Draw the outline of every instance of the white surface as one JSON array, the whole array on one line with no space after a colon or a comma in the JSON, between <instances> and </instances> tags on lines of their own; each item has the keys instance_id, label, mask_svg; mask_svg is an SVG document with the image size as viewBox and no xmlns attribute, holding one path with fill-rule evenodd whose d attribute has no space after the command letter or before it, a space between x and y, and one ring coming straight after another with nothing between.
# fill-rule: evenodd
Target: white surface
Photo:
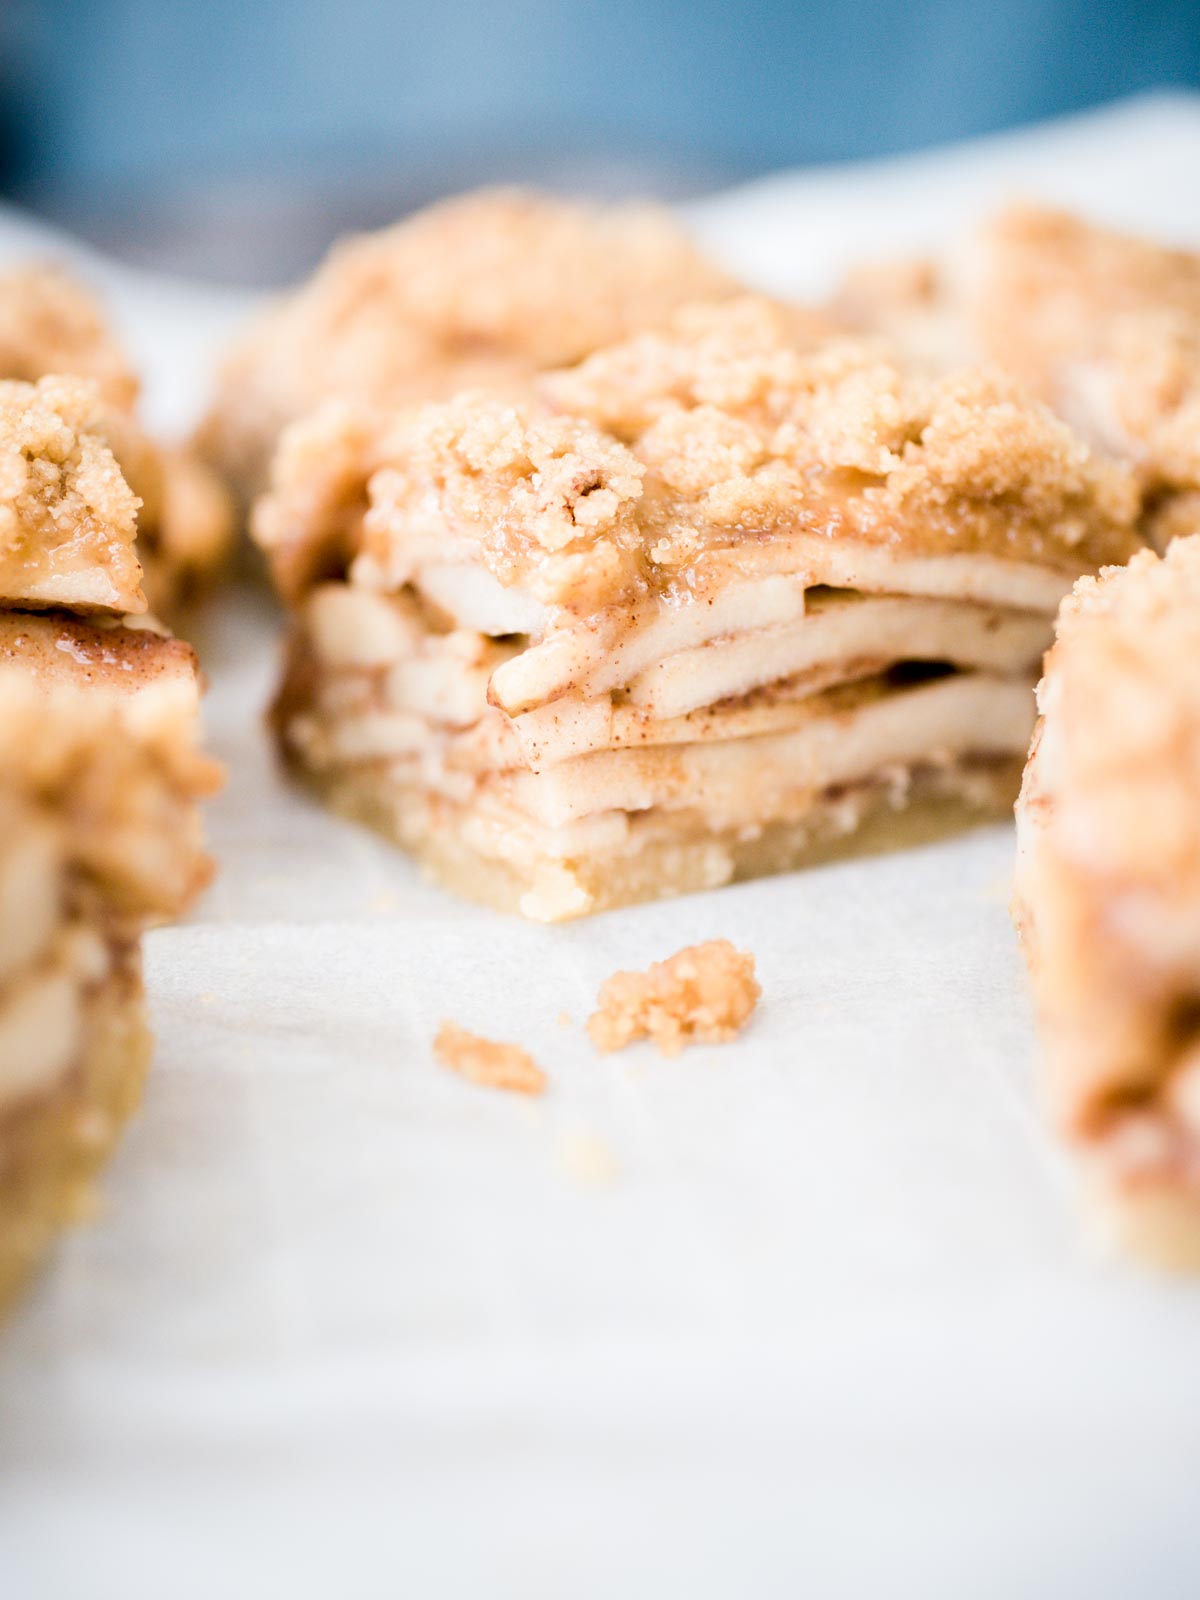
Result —
<instances>
[{"instance_id":1,"label":"white surface","mask_svg":"<svg viewBox=\"0 0 1200 1600\"><path fill-rule=\"evenodd\" d=\"M273 615L242 598L199 641L213 679L208 723L232 778L210 821L223 876L191 922L148 940L148 972L160 1045L145 1107L109 1177L102 1221L72 1236L0 1339L0 1593L6 1597L418 1596L780 1595L1185 1596L1200 1586L1200 1293L1092 1260L1076 1238L1063 1170L1033 1106L1030 1014L1006 910L1012 836L1002 827L929 849L544 930L467 909L424 886L386 846L327 817L275 777L257 719L272 677ZM693 212L711 243L767 282L816 288L849 253L933 236L1010 191L1043 193L1200 238L1200 110L1175 98L922 160L767 182ZM599 1060L579 1029L606 974L718 933L755 950L766 997L744 1041L665 1063L643 1048ZM157 414L181 422L230 301L103 270L150 363ZM473 1089L433 1065L428 1042L441 1015L529 1045L554 1082L537 1104ZM614 1169L608 1182L585 1182L577 1156L600 1145Z\"/></svg>"}]
</instances>

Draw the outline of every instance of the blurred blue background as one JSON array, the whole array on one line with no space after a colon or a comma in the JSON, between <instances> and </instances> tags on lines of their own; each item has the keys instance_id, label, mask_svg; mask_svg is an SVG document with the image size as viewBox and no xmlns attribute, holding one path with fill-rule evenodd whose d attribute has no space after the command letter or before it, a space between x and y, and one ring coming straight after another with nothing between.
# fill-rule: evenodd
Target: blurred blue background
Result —
<instances>
[{"instance_id":1,"label":"blurred blue background","mask_svg":"<svg viewBox=\"0 0 1200 1600\"><path fill-rule=\"evenodd\" d=\"M379 223L447 190L493 179L522 178L597 193L638 190L679 197L777 167L897 152L1082 108L1143 88L1200 84L1200 0L1040 0L860 0L855 4L787 4L780 0L526 0L521 5L462 0L383 4L355 0L0 0L0 191L134 258L245 282L282 278L306 266L331 235L349 225Z\"/></svg>"}]
</instances>

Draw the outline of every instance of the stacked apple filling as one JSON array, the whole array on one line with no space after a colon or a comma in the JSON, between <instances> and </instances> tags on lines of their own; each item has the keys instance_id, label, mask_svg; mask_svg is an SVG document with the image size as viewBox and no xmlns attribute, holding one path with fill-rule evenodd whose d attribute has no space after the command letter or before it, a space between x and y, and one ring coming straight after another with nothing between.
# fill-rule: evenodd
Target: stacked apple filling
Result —
<instances>
[{"instance_id":1,"label":"stacked apple filling","mask_svg":"<svg viewBox=\"0 0 1200 1600\"><path fill-rule=\"evenodd\" d=\"M89 427L97 396L91 387L64 379L0 384L0 1301L17 1284L61 1224L82 1210L89 1182L136 1099L149 1054L140 976L140 933L149 923L180 913L207 878L196 800L215 785L217 770L197 749L199 682L190 647L122 614L146 610L134 544L137 504L102 437Z\"/></svg>"},{"instance_id":2,"label":"stacked apple filling","mask_svg":"<svg viewBox=\"0 0 1200 1600\"><path fill-rule=\"evenodd\" d=\"M343 810L384 828L457 890L548 921L792 866L893 831L896 820L997 812L1011 804L1034 720L1032 685L1056 607L1076 576L1134 551L1137 490L1122 467L1096 459L1070 429L1003 379L973 371L932 378L905 372L876 344L812 339L811 325L766 302L748 299L683 311L664 332L637 336L537 381L537 399L518 405L477 393L407 412L332 402L286 432L254 526L293 614L286 670L274 717L285 754Z\"/></svg>"}]
</instances>

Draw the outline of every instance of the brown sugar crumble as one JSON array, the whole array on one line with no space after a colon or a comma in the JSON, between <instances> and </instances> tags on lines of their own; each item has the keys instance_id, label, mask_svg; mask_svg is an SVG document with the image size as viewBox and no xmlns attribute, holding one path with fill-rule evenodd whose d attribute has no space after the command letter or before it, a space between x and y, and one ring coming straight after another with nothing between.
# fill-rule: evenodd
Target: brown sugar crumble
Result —
<instances>
[{"instance_id":1,"label":"brown sugar crumble","mask_svg":"<svg viewBox=\"0 0 1200 1600\"><path fill-rule=\"evenodd\" d=\"M604 983L598 997L598 1008L587 1022L587 1031L596 1048L608 1054L644 1037L649 1037L663 1055L676 1056L686 1044L726 1042L734 1038L752 1014L761 995L752 954L738 950L727 940L719 939L686 948L643 972L617 972Z\"/></svg>"},{"instance_id":2,"label":"brown sugar crumble","mask_svg":"<svg viewBox=\"0 0 1200 1600\"><path fill-rule=\"evenodd\" d=\"M546 1075L526 1052L517 1046L494 1041L472 1034L450 1021L443 1021L434 1041L434 1053L443 1066L478 1085L531 1095L544 1093L548 1083Z\"/></svg>"}]
</instances>

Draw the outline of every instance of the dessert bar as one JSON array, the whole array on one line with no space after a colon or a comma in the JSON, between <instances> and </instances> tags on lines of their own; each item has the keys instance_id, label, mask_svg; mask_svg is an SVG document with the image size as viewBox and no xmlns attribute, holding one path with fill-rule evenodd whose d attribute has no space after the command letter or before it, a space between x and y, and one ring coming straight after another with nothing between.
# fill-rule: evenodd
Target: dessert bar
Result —
<instances>
[{"instance_id":1,"label":"dessert bar","mask_svg":"<svg viewBox=\"0 0 1200 1600\"><path fill-rule=\"evenodd\" d=\"M87 1209L90 1182L135 1102L150 1052L140 980L140 935L147 925L182 912L208 877L196 801L216 786L219 771L198 749L199 681L193 652L146 615L135 539L137 503L107 443L104 406L95 381L49 376L35 383L0 382L0 853L0 1301L8 1297L61 1225Z\"/></svg>"},{"instance_id":2,"label":"dessert bar","mask_svg":"<svg viewBox=\"0 0 1200 1600\"><path fill-rule=\"evenodd\" d=\"M1133 1250L1157 1261L1200 1268L1200 672L1200 538L1173 542L1163 559L1143 551L1126 566L1080 582L1064 605L1039 692L1041 719L1017 810L1019 844L1016 911L1043 1030L1050 1109L1080 1159L1088 1193L1108 1230Z\"/></svg>"},{"instance_id":3,"label":"dessert bar","mask_svg":"<svg viewBox=\"0 0 1200 1600\"><path fill-rule=\"evenodd\" d=\"M481 393L402 412L332 402L286 434L254 526L293 614L275 725L285 757L342 811L378 825L459 892L548 921L797 865L957 819L1005 813L1014 798L1034 718L1032 687L1057 605L1076 577L1137 550L1137 487L1119 464L1097 459L1069 428L1002 378L971 371L936 379L904 372L873 343L814 340L786 309L752 298L680 312L669 330L638 336L539 380L536 400L515 404Z\"/></svg>"}]
</instances>

